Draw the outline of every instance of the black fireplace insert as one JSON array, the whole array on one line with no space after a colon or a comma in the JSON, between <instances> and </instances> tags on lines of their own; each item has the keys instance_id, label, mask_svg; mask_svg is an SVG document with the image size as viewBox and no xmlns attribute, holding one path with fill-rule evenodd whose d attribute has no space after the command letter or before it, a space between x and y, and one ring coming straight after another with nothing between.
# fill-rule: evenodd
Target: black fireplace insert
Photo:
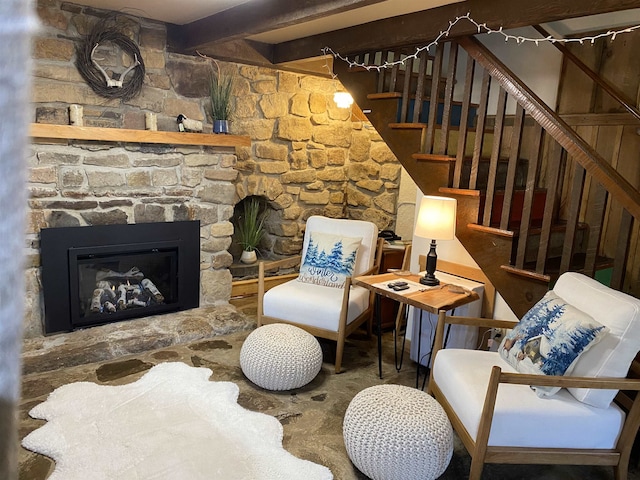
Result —
<instances>
[{"instance_id":1,"label":"black fireplace insert","mask_svg":"<svg viewBox=\"0 0 640 480\"><path fill-rule=\"evenodd\" d=\"M56 228L42 229L41 234L41 248L43 291L45 307L45 333L53 333L167 312L196 308L199 304L200 225L198 221Z\"/></svg>"}]
</instances>

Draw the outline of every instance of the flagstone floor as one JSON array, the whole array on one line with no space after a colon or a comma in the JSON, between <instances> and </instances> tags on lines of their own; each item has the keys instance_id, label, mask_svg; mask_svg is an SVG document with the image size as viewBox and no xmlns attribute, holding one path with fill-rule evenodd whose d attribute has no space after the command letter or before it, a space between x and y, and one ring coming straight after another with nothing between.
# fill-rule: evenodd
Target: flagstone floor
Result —
<instances>
[{"instance_id":1,"label":"flagstone floor","mask_svg":"<svg viewBox=\"0 0 640 480\"><path fill-rule=\"evenodd\" d=\"M379 379L377 373L377 355L375 337L367 338L364 334L351 337L345 349L343 373L335 375L332 363L325 362L319 375L304 388L283 392L269 392L254 385L245 378L239 366L240 348L249 331L246 329L180 345L174 345L97 362L70 366L46 372L32 372L23 377L23 397L20 410L19 439L45 422L29 418L28 411L35 405L45 400L48 394L61 385L77 381L90 381L102 384L117 385L135 381L154 365L163 362L183 362L189 365L207 367L213 371L212 380L234 382L240 386L239 404L248 409L272 415L279 419L284 427L284 447L296 456L327 466L331 469L336 480L359 480L367 478L354 468L347 456L342 437L342 419L351 399L364 388L383 383L392 383L414 386L416 379L415 364L406 357L402 368L398 373L394 366L393 338L391 333L384 333L383 358L383 380ZM534 479L557 480L606 480L614 478L612 469L603 467L487 465L482 479L497 480ZM48 458L20 448L19 480L43 480L51 473L54 464ZM467 477L470 459L456 437L454 456L447 470L441 478L447 480L459 480ZM633 455L631 465L630 480L640 480L637 455ZM331 357L331 344L322 342L325 359Z\"/></svg>"}]
</instances>

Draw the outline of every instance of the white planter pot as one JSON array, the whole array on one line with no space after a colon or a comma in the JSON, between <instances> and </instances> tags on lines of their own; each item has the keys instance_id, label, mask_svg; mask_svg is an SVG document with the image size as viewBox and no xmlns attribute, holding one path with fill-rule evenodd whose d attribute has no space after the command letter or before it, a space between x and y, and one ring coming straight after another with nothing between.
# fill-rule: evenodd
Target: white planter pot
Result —
<instances>
[{"instance_id":1,"label":"white planter pot","mask_svg":"<svg viewBox=\"0 0 640 480\"><path fill-rule=\"evenodd\" d=\"M255 250L251 251L248 251L244 250L241 255L240 261L243 263L247 264L251 264L256 262L257 260L257 255Z\"/></svg>"}]
</instances>

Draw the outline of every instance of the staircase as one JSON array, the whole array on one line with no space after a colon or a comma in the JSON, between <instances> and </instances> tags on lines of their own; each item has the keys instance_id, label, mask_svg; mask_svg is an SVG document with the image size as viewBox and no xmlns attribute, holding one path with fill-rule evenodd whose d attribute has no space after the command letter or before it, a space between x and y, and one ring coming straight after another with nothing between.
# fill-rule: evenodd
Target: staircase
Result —
<instances>
[{"instance_id":1,"label":"staircase","mask_svg":"<svg viewBox=\"0 0 640 480\"><path fill-rule=\"evenodd\" d=\"M367 52L356 57L358 62L373 66L392 60L407 58L403 64L378 71L359 67L349 68L341 62L335 64L336 73L423 193L456 197L458 201L457 237L489 278L516 315L521 316L543 295L558 275L566 271L580 271L593 277L606 270L613 288L624 290L625 271L633 267L629 247L634 221L640 218L640 193L584 140L488 50L472 37L464 37L437 46L432 56L424 52L415 60L406 57L412 51ZM604 235L613 236L617 242L613 254L604 256L602 247ZM495 115L488 115L490 94L497 97Z\"/></svg>"}]
</instances>

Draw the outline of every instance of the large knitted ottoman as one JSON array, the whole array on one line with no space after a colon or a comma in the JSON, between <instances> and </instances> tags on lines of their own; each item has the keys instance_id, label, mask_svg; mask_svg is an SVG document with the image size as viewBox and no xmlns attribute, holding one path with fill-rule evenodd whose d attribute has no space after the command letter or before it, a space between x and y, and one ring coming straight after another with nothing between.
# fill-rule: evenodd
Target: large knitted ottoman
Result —
<instances>
[{"instance_id":1,"label":"large knitted ottoman","mask_svg":"<svg viewBox=\"0 0 640 480\"><path fill-rule=\"evenodd\" d=\"M353 463L360 471L373 480L428 480L437 478L445 471L451 459L453 451L453 437L452 428L445 412L438 402L425 392L413 388L397 385L378 385L366 389L358 393L350 402L343 421L343 432L346 449L349 457Z\"/></svg>"},{"instance_id":2,"label":"large knitted ottoman","mask_svg":"<svg viewBox=\"0 0 640 480\"><path fill-rule=\"evenodd\" d=\"M241 348L240 357L240 365L243 372L250 381L265 389L272 390L289 390L304 386L316 377L322 367L322 351L319 343L315 337L298 327L286 324L271 324L261 326L249 334Z\"/></svg>"}]
</instances>

